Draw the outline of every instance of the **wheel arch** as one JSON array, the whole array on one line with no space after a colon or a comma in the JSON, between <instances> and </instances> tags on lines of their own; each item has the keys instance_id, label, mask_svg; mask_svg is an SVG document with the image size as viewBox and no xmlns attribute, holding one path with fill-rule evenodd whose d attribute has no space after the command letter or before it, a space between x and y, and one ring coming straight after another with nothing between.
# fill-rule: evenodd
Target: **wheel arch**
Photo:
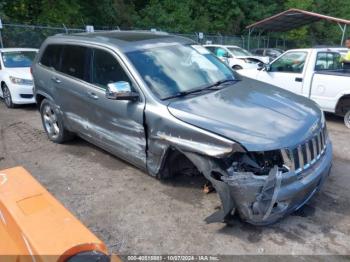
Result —
<instances>
[{"instance_id":1,"label":"wheel arch","mask_svg":"<svg viewBox=\"0 0 350 262\"><path fill-rule=\"evenodd\" d=\"M0 85L1 87L2 89L5 84L6 84L4 80L2 80Z\"/></svg>"},{"instance_id":2,"label":"wheel arch","mask_svg":"<svg viewBox=\"0 0 350 262\"><path fill-rule=\"evenodd\" d=\"M346 112L350 110L350 94L345 94L339 98L335 109L335 113L338 115L344 116L346 113Z\"/></svg>"},{"instance_id":3,"label":"wheel arch","mask_svg":"<svg viewBox=\"0 0 350 262\"><path fill-rule=\"evenodd\" d=\"M44 92L39 92L41 91L35 93L35 98L38 109L40 110L40 106L43 100L46 99L53 101L52 97L46 93Z\"/></svg>"},{"instance_id":4,"label":"wheel arch","mask_svg":"<svg viewBox=\"0 0 350 262\"><path fill-rule=\"evenodd\" d=\"M159 171L157 177L160 179L166 179L174 177L175 174L176 176L176 171L180 170L179 166L176 166L176 161L182 160L181 164L181 168L191 168L196 170L196 172L200 173L198 167L187 157L185 153L178 149L172 146L169 146L166 151L162 159Z\"/></svg>"}]
</instances>

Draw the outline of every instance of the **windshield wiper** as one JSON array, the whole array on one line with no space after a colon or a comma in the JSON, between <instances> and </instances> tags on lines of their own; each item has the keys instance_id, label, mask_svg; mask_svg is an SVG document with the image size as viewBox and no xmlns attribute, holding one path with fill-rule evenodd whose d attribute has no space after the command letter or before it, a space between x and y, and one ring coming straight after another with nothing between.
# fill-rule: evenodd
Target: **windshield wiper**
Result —
<instances>
[{"instance_id":1,"label":"windshield wiper","mask_svg":"<svg viewBox=\"0 0 350 262\"><path fill-rule=\"evenodd\" d=\"M230 82L236 82L240 80L234 79L223 79L225 80L221 80L214 83L203 88L202 90L211 89L214 87L216 87L216 88L222 85L223 84Z\"/></svg>"},{"instance_id":2,"label":"windshield wiper","mask_svg":"<svg viewBox=\"0 0 350 262\"><path fill-rule=\"evenodd\" d=\"M234 82L239 81L236 79L224 79L226 80L221 80L214 83L201 88L198 88L186 91L182 91L178 92L175 94L162 99L163 100L165 100L173 98L187 96L187 95L197 93L208 90L220 90L220 85L221 85L228 82Z\"/></svg>"}]
</instances>

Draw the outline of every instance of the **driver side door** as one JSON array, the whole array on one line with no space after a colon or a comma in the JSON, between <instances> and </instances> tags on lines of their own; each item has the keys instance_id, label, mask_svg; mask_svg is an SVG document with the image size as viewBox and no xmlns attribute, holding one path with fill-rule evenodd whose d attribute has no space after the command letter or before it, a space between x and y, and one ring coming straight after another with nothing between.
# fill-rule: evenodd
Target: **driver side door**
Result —
<instances>
[{"instance_id":1,"label":"driver side door","mask_svg":"<svg viewBox=\"0 0 350 262\"><path fill-rule=\"evenodd\" d=\"M271 64L270 64L269 68L260 71L257 76L257 80L263 81L276 86L287 90L300 95L302 94L303 85L306 60L307 58L307 51L290 51L292 52L287 52L281 56Z\"/></svg>"},{"instance_id":2,"label":"driver side door","mask_svg":"<svg viewBox=\"0 0 350 262\"><path fill-rule=\"evenodd\" d=\"M146 168L146 140L144 126L144 113L145 101L140 90L120 58L113 52L107 49L101 48L92 48L91 71L90 84L89 88L90 100L89 104L91 108L89 111L91 115L92 121L93 138L96 144L123 159L141 168ZM137 100L114 100L106 97L106 91L108 83L113 83L123 81L130 83L132 90L140 95Z\"/></svg>"}]
</instances>

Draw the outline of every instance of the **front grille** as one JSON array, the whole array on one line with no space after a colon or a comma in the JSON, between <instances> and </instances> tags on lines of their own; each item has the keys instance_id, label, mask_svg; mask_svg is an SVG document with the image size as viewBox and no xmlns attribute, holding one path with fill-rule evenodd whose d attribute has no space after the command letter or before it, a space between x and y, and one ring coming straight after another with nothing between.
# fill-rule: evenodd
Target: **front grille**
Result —
<instances>
[{"instance_id":1,"label":"front grille","mask_svg":"<svg viewBox=\"0 0 350 262\"><path fill-rule=\"evenodd\" d=\"M294 148L284 149L281 150L282 157L285 165L292 171L299 173L304 170L308 168L317 162L325 151L326 147L327 135L327 131L325 126L320 129L318 133L308 140Z\"/></svg>"}]
</instances>

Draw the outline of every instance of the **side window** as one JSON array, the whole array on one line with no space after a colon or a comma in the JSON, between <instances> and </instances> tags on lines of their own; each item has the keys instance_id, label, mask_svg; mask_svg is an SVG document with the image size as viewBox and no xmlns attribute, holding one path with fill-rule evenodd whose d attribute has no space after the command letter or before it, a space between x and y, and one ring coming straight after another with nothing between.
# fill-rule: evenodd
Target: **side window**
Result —
<instances>
[{"instance_id":1,"label":"side window","mask_svg":"<svg viewBox=\"0 0 350 262\"><path fill-rule=\"evenodd\" d=\"M296 51L298 52L290 52L285 54L273 63L271 64L270 69L271 72L276 72L297 73L301 73L303 70L305 63L307 54L308 53L300 51Z\"/></svg>"},{"instance_id":2,"label":"side window","mask_svg":"<svg viewBox=\"0 0 350 262\"><path fill-rule=\"evenodd\" d=\"M274 50L266 50L266 55L268 56L272 56L277 57L278 56L278 52Z\"/></svg>"},{"instance_id":3,"label":"side window","mask_svg":"<svg viewBox=\"0 0 350 262\"><path fill-rule=\"evenodd\" d=\"M343 69L343 66L341 62L341 54L339 53L332 53L333 61L333 66L332 70L336 70Z\"/></svg>"},{"instance_id":4,"label":"side window","mask_svg":"<svg viewBox=\"0 0 350 262\"><path fill-rule=\"evenodd\" d=\"M206 46L206 47L210 52L214 53L215 51L215 47L210 46Z\"/></svg>"},{"instance_id":5,"label":"side window","mask_svg":"<svg viewBox=\"0 0 350 262\"><path fill-rule=\"evenodd\" d=\"M340 61L341 56L339 53L327 52L319 52L317 55L315 67L315 71L329 70L333 70L342 69L342 65Z\"/></svg>"},{"instance_id":6,"label":"side window","mask_svg":"<svg viewBox=\"0 0 350 262\"><path fill-rule=\"evenodd\" d=\"M217 57L226 57L228 56L228 52L224 49L219 47L217 49L216 47L215 54Z\"/></svg>"},{"instance_id":7,"label":"side window","mask_svg":"<svg viewBox=\"0 0 350 262\"><path fill-rule=\"evenodd\" d=\"M48 45L44 51L40 61L41 64L51 68L54 68L55 70L59 70L60 64L60 58L62 49L62 45Z\"/></svg>"},{"instance_id":8,"label":"side window","mask_svg":"<svg viewBox=\"0 0 350 262\"><path fill-rule=\"evenodd\" d=\"M106 51L98 49L94 49L92 64L92 75L91 80L92 84L98 85L103 88L106 88L108 84L120 81L126 81L133 85L126 73L117 60L112 54Z\"/></svg>"},{"instance_id":9,"label":"side window","mask_svg":"<svg viewBox=\"0 0 350 262\"><path fill-rule=\"evenodd\" d=\"M84 80L88 80L89 66L89 55L90 53L88 48L87 47L71 45L65 45L63 49L61 67L60 71L71 76Z\"/></svg>"},{"instance_id":10,"label":"side window","mask_svg":"<svg viewBox=\"0 0 350 262\"><path fill-rule=\"evenodd\" d=\"M259 55L263 55L263 51L265 50L262 49L258 49L254 51L254 54Z\"/></svg>"}]
</instances>

